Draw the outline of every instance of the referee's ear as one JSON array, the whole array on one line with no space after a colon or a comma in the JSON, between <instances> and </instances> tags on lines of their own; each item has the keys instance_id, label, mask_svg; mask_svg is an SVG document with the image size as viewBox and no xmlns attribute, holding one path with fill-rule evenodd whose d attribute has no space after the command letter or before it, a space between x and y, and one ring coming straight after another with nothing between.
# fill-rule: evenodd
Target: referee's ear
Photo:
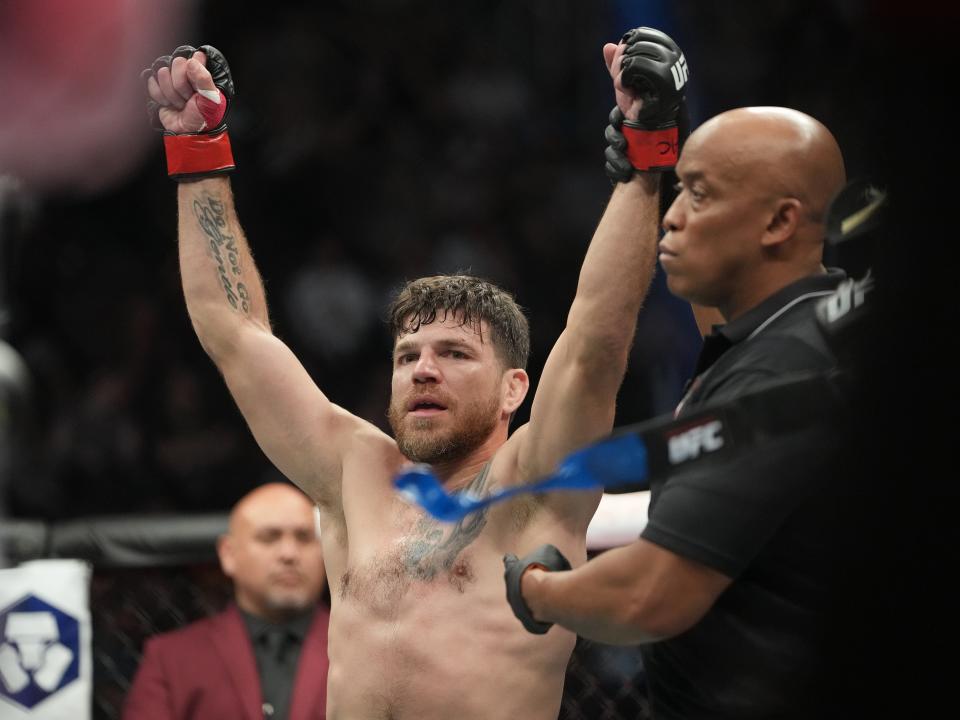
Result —
<instances>
[{"instance_id":1,"label":"referee's ear","mask_svg":"<svg viewBox=\"0 0 960 720\"><path fill-rule=\"evenodd\" d=\"M785 197L776 200L761 240L761 245L765 248L775 248L792 239L797 233L804 208L799 198Z\"/></svg>"}]
</instances>

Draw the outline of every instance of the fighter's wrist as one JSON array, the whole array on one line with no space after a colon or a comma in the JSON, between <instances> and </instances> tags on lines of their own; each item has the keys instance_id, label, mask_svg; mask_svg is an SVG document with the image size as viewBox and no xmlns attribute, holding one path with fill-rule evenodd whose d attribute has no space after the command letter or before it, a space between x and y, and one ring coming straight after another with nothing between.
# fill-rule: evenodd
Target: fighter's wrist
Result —
<instances>
[{"instance_id":1,"label":"fighter's wrist","mask_svg":"<svg viewBox=\"0 0 960 720\"><path fill-rule=\"evenodd\" d=\"M541 615L543 611L542 593L549 571L543 565L533 564L526 569L520 579L520 586L521 596L529 611L531 617L538 622L549 622L549 620Z\"/></svg>"}]
</instances>

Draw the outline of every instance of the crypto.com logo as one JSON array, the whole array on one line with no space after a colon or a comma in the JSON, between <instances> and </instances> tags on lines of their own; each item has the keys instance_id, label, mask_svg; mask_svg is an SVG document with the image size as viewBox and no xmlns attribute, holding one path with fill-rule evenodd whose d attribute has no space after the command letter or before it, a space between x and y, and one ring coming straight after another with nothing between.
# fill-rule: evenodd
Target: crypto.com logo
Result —
<instances>
[{"instance_id":1,"label":"crypto.com logo","mask_svg":"<svg viewBox=\"0 0 960 720\"><path fill-rule=\"evenodd\" d=\"M31 594L0 611L0 699L7 699L29 710L79 677L79 622L74 618Z\"/></svg>"}]
</instances>

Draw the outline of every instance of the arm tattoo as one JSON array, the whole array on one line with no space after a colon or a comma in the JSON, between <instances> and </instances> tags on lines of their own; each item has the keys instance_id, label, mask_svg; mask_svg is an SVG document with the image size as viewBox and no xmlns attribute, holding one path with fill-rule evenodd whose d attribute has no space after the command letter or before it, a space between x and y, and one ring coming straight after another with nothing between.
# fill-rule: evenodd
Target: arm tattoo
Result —
<instances>
[{"instance_id":1,"label":"arm tattoo","mask_svg":"<svg viewBox=\"0 0 960 720\"><path fill-rule=\"evenodd\" d=\"M204 194L203 198L193 201L193 211L200 228L206 237L213 258L217 264L219 279L230 305L244 314L249 314L249 293L241 278L240 256L234 236L226 232L227 225L225 214L224 204L209 194Z\"/></svg>"},{"instance_id":2,"label":"arm tattoo","mask_svg":"<svg viewBox=\"0 0 960 720\"><path fill-rule=\"evenodd\" d=\"M406 548L404 562L407 572L421 580L431 580L441 571L449 572L454 566L457 556L478 537L486 524L488 508L484 508L460 520L445 537L444 526L427 516L420 518L411 534L410 541ZM488 475L490 467L489 462L477 476L464 490L469 491L476 495L482 495L488 484Z\"/></svg>"}]
</instances>

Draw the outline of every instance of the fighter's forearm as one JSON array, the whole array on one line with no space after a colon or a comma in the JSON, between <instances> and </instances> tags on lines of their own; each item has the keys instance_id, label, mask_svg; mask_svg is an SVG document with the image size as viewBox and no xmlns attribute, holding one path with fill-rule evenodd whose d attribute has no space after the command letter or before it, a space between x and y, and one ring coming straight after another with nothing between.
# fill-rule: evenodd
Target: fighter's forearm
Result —
<instances>
[{"instance_id":1,"label":"fighter's forearm","mask_svg":"<svg viewBox=\"0 0 960 720\"><path fill-rule=\"evenodd\" d=\"M657 641L669 635L658 629L648 616L648 601L645 596L645 583L639 581L631 556L631 546L608 551L573 570L564 572L549 572L538 569L529 569L524 575L521 582L523 598L537 621L557 623L585 638L609 644L630 645Z\"/></svg>"},{"instance_id":2,"label":"fighter's forearm","mask_svg":"<svg viewBox=\"0 0 960 720\"><path fill-rule=\"evenodd\" d=\"M582 267L575 299L568 317L567 334L575 349L606 354L609 362L610 351L620 348L625 354L631 345L636 318L654 273L658 233L659 193L659 175L638 172L630 183L618 183L593 237Z\"/></svg>"},{"instance_id":3,"label":"fighter's forearm","mask_svg":"<svg viewBox=\"0 0 960 720\"><path fill-rule=\"evenodd\" d=\"M546 362L531 410L529 428L520 447L519 461L525 478L535 478L552 471L569 452L611 432L615 414L615 398L624 376L640 307L652 277L657 238L656 220L659 208L658 179L639 173L631 182L617 184L585 257L576 294L563 332ZM556 501L563 504L570 502L570 511L587 520L595 508L598 494L577 494Z\"/></svg>"},{"instance_id":4,"label":"fighter's forearm","mask_svg":"<svg viewBox=\"0 0 960 720\"><path fill-rule=\"evenodd\" d=\"M179 248L181 277L186 301L191 320L204 347L212 356L229 346L231 334L246 322L252 322L269 331L269 318L262 283L237 217L229 181L225 178L219 177L180 183L178 191L179 219Z\"/></svg>"}]
</instances>

